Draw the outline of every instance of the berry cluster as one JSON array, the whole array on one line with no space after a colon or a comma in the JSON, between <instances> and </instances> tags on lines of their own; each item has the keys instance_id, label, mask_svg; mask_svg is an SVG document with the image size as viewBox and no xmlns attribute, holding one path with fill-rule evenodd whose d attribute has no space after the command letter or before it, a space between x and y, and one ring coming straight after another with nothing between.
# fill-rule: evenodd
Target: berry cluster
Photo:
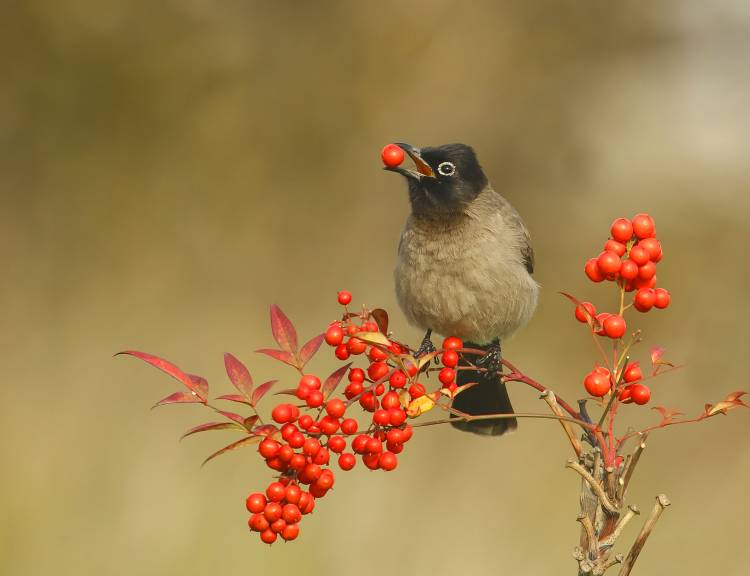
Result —
<instances>
[{"instance_id":1,"label":"berry cluster","mask_svg":"<svg viewBox=\"0 0 750 576\"><path fill-rule=\"evenodd\" d=\"M662 260L663 252L656 234L655 223L650 215L641 212L631 219L617 218L610 227L610 237L605 243L603 251L597 256L588 260L583 270L590 280L597 283L605 281L616 282L620 293L620 308L618 313L598 312L591 302L578 302L575 311L575 317L580 322L589 324L595 334L618 341L625 336L628 327L623 314L631 307L644 314L654 308L664 309L670 305L670 293L666 290L657 286L656 265ZM584 387L591 396L600 397L607 395L620 381L626 385L619 390L618 399L625 403L646 404L650 398L650 389L638 382L643 378L637 362L626 366L615 375L607 368L597 366L584 379ZM631 304L625 305L625 293L635 292Z\"/></svg>"},{"instance_id":2,"label":"berry cluster","mask_svg":"<svg viewBox=\"0 0 750 576\"><path fill-rule=\"evenodd\" d=\"M393 471L398 465L398 456L414 432L406 419L420 415L420 399L431 399L442 393L449 395L456 391L455 372L463 342L455 337L445 338L441 358L443 365L437 377L443 390L431 393L417 380L426 370L421 370L408 348L388 338L368 310L358 315L345 310L343 319L330 324L323 337L341 362L359 355L367 360L367 368L347 367L348 382L341 397L333 396L333 390L313 374L303 374L294 390L288 390L303 404L281 403L272 408L271 417L279 427L260 443L258 450L269 468L279 472L280 477L269 484L265 494L254 493L247 497L247 509L252 515L249 520L251 530L259 532L262 542L273 543L279 534L284 540L293 540L299 533L298 523L303 515L311 512L317 498L322 498L334 485L334 473L329 466L336 454L338 467L345 472L354 468L359 458L369 470ZM356 405L370 415L367 427L361 431L358 420L347 416L347 410ZM350 292L338 292L338 303L345 307L352 301Z\"/></svg>"}]
</instances>

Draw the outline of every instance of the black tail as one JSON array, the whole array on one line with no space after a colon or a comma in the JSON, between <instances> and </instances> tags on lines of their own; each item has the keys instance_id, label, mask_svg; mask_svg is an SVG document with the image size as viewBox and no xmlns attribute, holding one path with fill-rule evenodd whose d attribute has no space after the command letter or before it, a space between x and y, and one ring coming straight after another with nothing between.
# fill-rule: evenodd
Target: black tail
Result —
<instances>
[{"instance_id":1,"label":"black tail","mask_svg":"<svg viewBox=\"0 0 750 576\"><path fill-rule=\"evenodd\" d=\"M478 382L480 383L467 389L457 395L452 404L453 408L466 414L475 415L510 413L514 411L505 385L498 374L489 375L485 373L468 370L459 370L457 374L456 382L459 386L471 382ZM468 422L462 421L452 422L453 426L461 430L481 435L498 436L517 428L517 421L514 417L506 419L494 419L480 420ZM465 347L478 348L486 348L475 344L466 343Z\"/></svg>"}]
</instances>

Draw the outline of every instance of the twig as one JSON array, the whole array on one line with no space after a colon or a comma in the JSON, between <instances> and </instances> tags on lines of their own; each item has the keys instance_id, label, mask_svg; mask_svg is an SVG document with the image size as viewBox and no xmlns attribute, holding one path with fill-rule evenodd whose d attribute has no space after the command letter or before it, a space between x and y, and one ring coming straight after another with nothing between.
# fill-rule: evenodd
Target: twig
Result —
<instances>
[{"instance_id":1,"label":"twig","mask_svg":"<svg viewBox=\"0 0 750 576\"><path fill-rule=\"evenodd\" d=\"M559 421L567 436L577 457L581 457L583 451L581 443L569 422L560 419ZM555 394L550 390L546 390L541 396L550 407L554 414L560 417L564 417L564 414L557 402Z\"/></svg>"},{"instance_id":2,"label":"twig","mask_svg":"<svg viewBox=\"0 0 750 576\"><path fill-rule=\"evenodd\" d=\"M623 562L624 557L622 554L618 554L604 562L598 566L594 568L592 573L594 576L598 576L602 575L611 567L616 564Z\"/></svg>"},{"instance_id":3,"label":"twig","mask_svg":"<svg viewBox=\"0 0 750 576\"><path fill-rule=\"evenodd\" d=\"M566 464L566 467L571 468L582 476L588 483L592 490L598 498L604 509L614 514L618 513L618 510L614 504L610 501L601 484L597 482L589 472L574 459L569 459Z\"/></svg>"},{"instance_id":4,"label":"twig","mask_svg":"<svg viewBox=\"0 0 750 576\"><path fill-rule=\"evenodd\" d=\"M586 540L585 544L589 560L593 561L597 559L598 555L598 545L597 540L592 522L589 516L585 514L581 514L577 517L577 521L582 525L586 535Z\"/></svg>"},{"instance_id":5,"label":"twig","mask_svg":"<svg viewBox=\"0 0 750 576\"><path fill-rule=\"evenodd\" d=\"M637 558L654 528L657 521L665 508L671 504L666 495L661 494L657 496L655 505L636 539L627 556L619 573L619 576L628 576Z\"/></svg>"},{"instance_id":6,"label":"twig","mask_svg":"<svg viewBox=\"0 0 750 576\"><path fill-rule=\"evenodd\" d=\"M599 543L600 547L609 547L613 546L620 535L623 529L635 515L639 515L640 512L636 506L630 505L627 511L619 520L612 533L604 540Z\"/></svg>"},{"instance_id":7,"label":"twig","mask_svg":"<svg viewBox=\"0 0 750 576\"><path fill-rule=\"evenodd\" d=\"M640 440L634 450L631 458L627 461L619 482L617 499L621 501L625 496L629 483L635 468L646 445L646 441L648 437L648 432L641 434Z\"/></svg>"}]
</instances>

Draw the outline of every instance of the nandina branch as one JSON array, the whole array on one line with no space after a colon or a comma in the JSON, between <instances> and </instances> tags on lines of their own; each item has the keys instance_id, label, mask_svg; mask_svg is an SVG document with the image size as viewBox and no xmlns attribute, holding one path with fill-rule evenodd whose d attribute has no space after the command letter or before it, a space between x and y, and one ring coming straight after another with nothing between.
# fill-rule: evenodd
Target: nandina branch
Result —
<instances>
[{"instance_id":1,"label":"nandina branch","mask_svg":"<svg viewBox=\"0 0 750 576\"><path fill-rule=\"evenodd\" d=\"M666 495L660 494L656 499L656 503L626 558L619 573L619 576L627 576L629 575L636 560L653 530L656 523L666 507L671 504Z\"/></svg>"}]
</instances>

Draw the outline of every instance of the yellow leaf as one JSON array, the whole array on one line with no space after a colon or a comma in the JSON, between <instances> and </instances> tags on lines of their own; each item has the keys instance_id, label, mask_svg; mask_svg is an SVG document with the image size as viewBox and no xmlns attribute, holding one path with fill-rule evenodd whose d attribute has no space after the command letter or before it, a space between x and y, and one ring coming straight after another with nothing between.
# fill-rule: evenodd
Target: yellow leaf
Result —
<instances>
[{"instance_id":1,"label":"yellow leaf","mask_svg":"<svg viewBox=\"0 0 750 576\"><path fill-rule=\"evenodd\" d=\"M359 339L367 343L381 345L387 347L391 344L387 337L383 334L379 332L357 332L354 336Z\"/></svg>"},{"instance_id":2,"label":"yellow leaf","mask_svg":"<svg viewBox=\"0 0 750 576\"><path fill-rule=\"evenodd\" d=\"M428 395L424 395L411 401L408 406L406 412L409 417L414 418L432 409L435 405L435 401Z\"/></svg>"}]
</instances>

